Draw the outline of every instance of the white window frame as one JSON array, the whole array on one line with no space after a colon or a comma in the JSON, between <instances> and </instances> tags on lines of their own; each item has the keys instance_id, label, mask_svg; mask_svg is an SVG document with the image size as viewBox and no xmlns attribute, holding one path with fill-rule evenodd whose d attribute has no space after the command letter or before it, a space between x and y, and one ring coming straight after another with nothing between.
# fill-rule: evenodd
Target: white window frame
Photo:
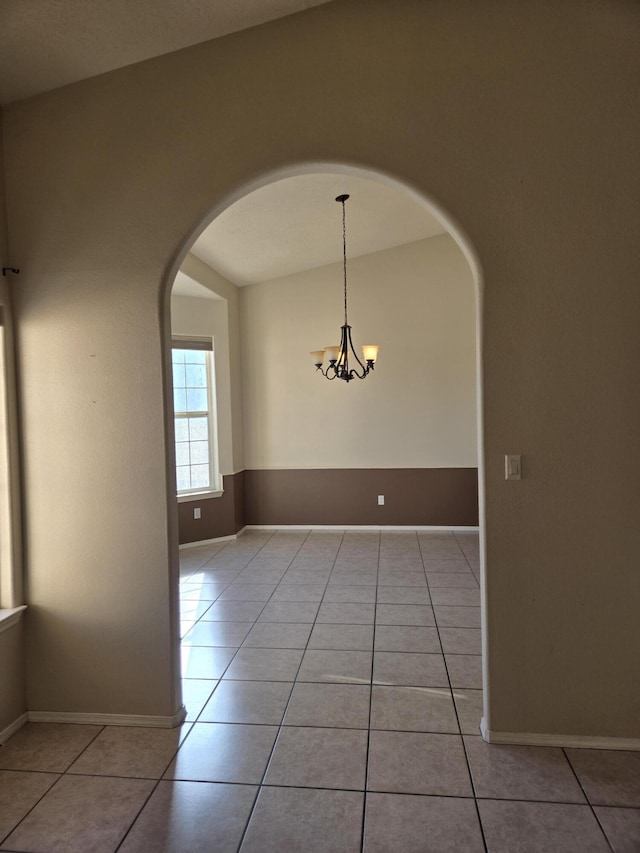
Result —
<instances>
[{"instance_id":1,"label":"white window frame","mask_svg":"<svg viewBox=\"0 0 640 853\"><path fill-rule=\"evenodd\" d=\"M196 412L176 412L175 407L173 411L174 423L178 417L189 417L206 416L208 420L208 432L210 485L207 489L197 488L177 491L177 498L179 503L189 501L199 497L215 497L223 495L222 482L219 466L216 389L215 380L215 358L212 338L204 337L172 335L172 350L192 350L205 351L206 355L205 362L207 381L207 389L209 406L208 411Z\"/></svg>"},{"instance_id":2,"label":"white window frame","mask_svg":"<svg viewBox=\"0 0 640 853\"><path fill-rule=\"evenodd\" d=\"M23 603L22 561L19 506L20 502L18 465L17 460L17 432L12 324L8 306L4 302L4 290L0 302L0 634L19 621L26 607Z\"/></svg>"}]
</instances>

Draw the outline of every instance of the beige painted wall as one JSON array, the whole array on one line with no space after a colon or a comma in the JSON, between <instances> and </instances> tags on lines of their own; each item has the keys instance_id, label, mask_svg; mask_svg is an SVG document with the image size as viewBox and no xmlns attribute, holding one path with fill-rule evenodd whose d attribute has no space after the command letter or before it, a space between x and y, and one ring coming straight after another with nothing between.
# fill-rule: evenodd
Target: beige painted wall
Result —
<instances>
[{"instance_id":1,"label":"beige painted wall","mask_svg":"<svg viewBox=\"0 0 640 853\"><path fill-rule=\"evenodd\" d=\"M182 296L171 296L171 325L173 334L184 336L206 336L214 339L215 388L216 408L216 431L218 438L219 469L221 474L233 473L233 451L231 409L231 396L229 362L229 342L228 309L226 299L214 300Z\"/></svg>"},{"instance_id":2,"label":"beige painted wall","mask_svg":"<svg viewBox=\"0 0 640 853\"><path fill-rule=\"evenodd\" d=\"M181 268L186 274L224 299L227 306L226 352L223 357L226 362L218 391L223 395L225 418L224 430L230 430L231 450L231 457L225 456L224 466L221 470L223 474L238 472L244 468L244 449L240 339L239 289L196 256L190 253L184 258ZM224 331L220 328L221 336Z\"/></svg>"},{"instance_id":3,"label":"beige painted wall","mask_svg":"<svg viewBox=\"0 0 640 853\"><path fill-rule=\"evenodd\" d=\"M336 264L241 289L246 468L385 468L474 467L477 463L477 441L474 283L467 261L451 237L444 235L354 259L348 263L349 317L358 354L362 344L377 343L381 347L376 371L363 381L330 382L315 373L308 352L338 342L343 320L342 264Z\"/></svg>"},{"instance_id":4,"label":"beige painted wall","mask_svg":"<svg viewBox=\"0 0 640 853\"><path fill-rule=\"evenodd\" d=\"M640 718L636 651L640 643L638 554L640 550L640 399L637 394L640 246L638 230L640 108L638 87L640 6L625 0L569 0L565 3L457 0L441 3L340 1L10 106L4 119L11 256L23 267L17 306L25 467L29 586L33 612L27 627L29 707L167 714L175 708L175 625L168 595L175 590L175 510L168 429L162 426L169 371L161 361L161 287L177 270L186 241L212 215L271 170L320 161L360 164L399 178L433 199L462 224L481 261L485 284L482 304L486 502L489 726L502 731L637 737ZM503 480L503 455L523 453L525 478L519 484Z\"/></svg>"},{"instance_id":5,"label":"beige painted wall","mask_svg":"<svg viewBox=\"0 0 640 853\"><path fill-rule=\"evenodd\" d=\"M2 686L0 690L0 733L20 718L26 709L25 694L24 661L24 641L23 622L20 622L0 633L0 677Z\"/></svg>"}]
</instances>

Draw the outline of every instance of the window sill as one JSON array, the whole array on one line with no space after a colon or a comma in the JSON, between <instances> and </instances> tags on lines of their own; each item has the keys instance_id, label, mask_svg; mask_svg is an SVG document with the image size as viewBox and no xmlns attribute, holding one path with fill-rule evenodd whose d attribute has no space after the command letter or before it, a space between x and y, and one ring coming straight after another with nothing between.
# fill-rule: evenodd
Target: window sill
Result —
<instances>
[{"instance_id":1,"label":"window sill","mask_svg":"<svg viewBox=\"0 0 640 853\"><path fill-rule=\"evenodd\" d=\"M209 490L205 491L180 495L177 496L178 503L182 503L200 500L204 499L222 497L224 493L224 490Z\"/></svg>"},{"instance_id":2,"label":"window sill","mask_svg":"<svg viewBox=\"0 0 640 853\"><path fill-rule=\"evenodd\" d=\"M23 611L26 610L26 605L22 605L18 607L10 609L0 609L0 633L1 633L19 622L22 616Z\"/></svg>"}]
</instances>

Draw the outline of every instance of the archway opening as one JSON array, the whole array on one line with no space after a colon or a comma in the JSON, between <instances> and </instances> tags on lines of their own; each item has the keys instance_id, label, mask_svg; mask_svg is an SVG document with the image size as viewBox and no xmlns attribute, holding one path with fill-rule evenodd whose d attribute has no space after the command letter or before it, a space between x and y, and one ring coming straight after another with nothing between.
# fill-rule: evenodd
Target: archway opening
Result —
<instances>
[{"instance_id":1,"label":"archway opening","mask_svg":"<svg viewBox=\"0 0 640 853\"><path fill-rule=\"evenodd\" d=\"M481 272L473 247L453 218L416 189L377 171L336 164L305 164L260 177L221 202L191 236L169 274L169 283L182 271L227 301L229 392L223 414L228 423L218 431L232 449L222 477L233 499L231 517L218 496L189 501L183 516L210 500L212 515L225 517L228 529L208 528L232 537L247 526L286 529L369 527L414 529L426 580L434 584L429 600L442 655L461 665L467 650L480 651L474 609L483 589L483 490L481 411ZM335 338L340 317L340 289L335 277L336 260L308 262L305 269L278 266L278 258L260 258L258 249L268 246L264 232L255 236L255 223L243 229L239 213L282 209L283 199L295 199L295 181L304 178L316 190L326 183L326 208L330 211L335 192L350 192L353 198L368 184L424 213L441 228L425 237L408 229L409 240L358 252L350 257L349 270L354 332L381 343L380 369L357 388L333 386L314 376L305 353ZM196 624L224 611L250 617L247 605L220 606L234 594L233 585L261 580L251 568L266 540L258 537L259 551L225 543L191 526L196 546L182 550L183 589L200 600L200 607L188 606L181 633L190 651L224 632ZM215 254L221 237L242 244L248 229L257 242L248 252L254 270L233 265L233 255ZM469 489L468 480L461 486L460 473L472 469L476 518L455 514L456 494ZM409 560L407 577L387 577L390 586L407 582L406 603L410 603L414 564ZM261 614L288 570L278 578L269 574ZM281 234L294 240L295 266L300 256L300 235L283 226ZM481 688L476 673L468 683L458 679L462 695ZM222 564L234 552L247 561L229 572ZM268 271L251 280L261 262ZM383 494L383 507L369 499ZM467 529L478 527L479 543ZM458 528L447 543L446 529ZM175 499L170 498L170 513L176 513ZM242 648L248 637L233 640Z\"/></svg>"}]
</instances>

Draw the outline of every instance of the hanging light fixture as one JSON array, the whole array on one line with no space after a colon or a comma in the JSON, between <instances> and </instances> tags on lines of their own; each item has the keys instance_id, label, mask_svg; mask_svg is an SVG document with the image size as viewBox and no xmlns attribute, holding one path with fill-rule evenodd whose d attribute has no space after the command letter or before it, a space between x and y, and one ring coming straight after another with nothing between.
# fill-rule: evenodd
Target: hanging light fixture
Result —
<instances>
[{"instance_id":1,"label":"hanging light fixture","mask_svg":"<svg viewBox=\"0 0 640 853\"><path fill-rule=\"evenodd\" d=\"M347 193L338 196L335 200L342 204L343 244L344 309L344 323L341 329L341 338L339 346L329 346L322 350L314 351L310 353L313 362L317 369L329 380L337 378L348 382L355 378L364 379L374 367L379 347L375 345L366 345L362 347L364 363L360 359L356 353L351 339L351 327L348 323L347 308L347 266L346 243L346 223L345 202L350 197ZM328 362L327 368L323 369L325 358Z\"/></svg>"}]
</instances>

